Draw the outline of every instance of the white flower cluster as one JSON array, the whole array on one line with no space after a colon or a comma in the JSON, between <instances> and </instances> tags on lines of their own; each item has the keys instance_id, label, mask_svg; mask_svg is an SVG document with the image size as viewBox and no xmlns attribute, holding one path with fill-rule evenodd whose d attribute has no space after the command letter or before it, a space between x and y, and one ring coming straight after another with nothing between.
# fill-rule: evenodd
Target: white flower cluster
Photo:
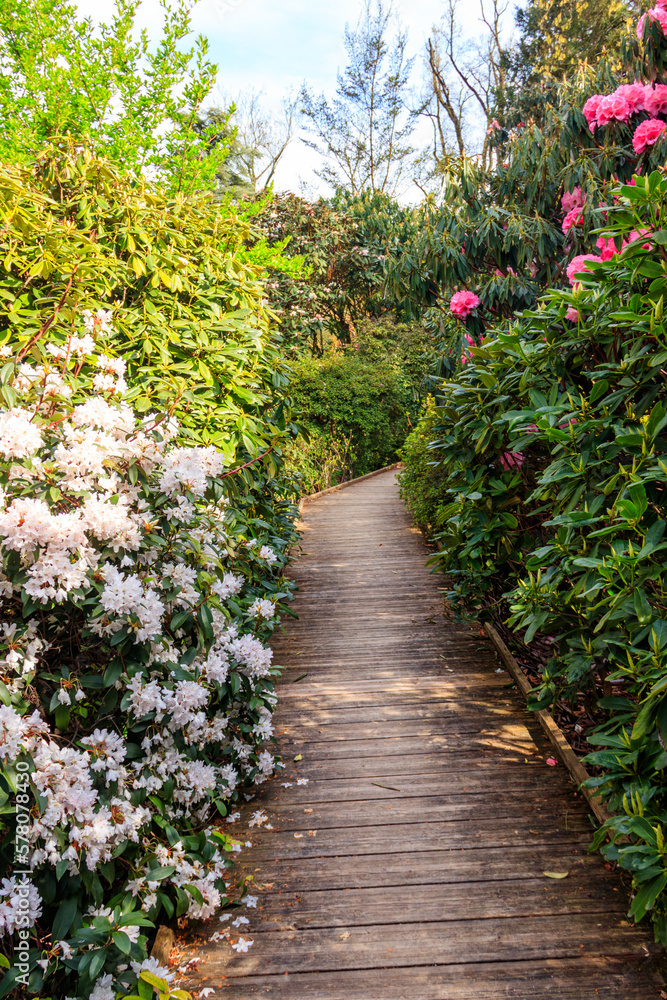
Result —
<instances>
[{"instance_id":1,"label":"white flower cluster","mask_svg":"<svg viewBox=\"0 0 667 1000\"><path fill-rule=\"evenodd\" d=\"M0 769L27 759L34 802L26 829L31 869L56 866L74 876L111 864L121 851L126 889L140 912L154 919L163 894L189 893L187 917L206 920L221 903L228 853L220 849L220 834L207 826L205 859L192 848L156 839L154 817L185 834L193 820L200 830L208 821L213 802L238 797L240 785L266 780L276 766L273 754L261 746L272 736L272 652L265 643L278 609L260 583L282 559L262 538L243 545L227 502L211 484L223 471L223 457L215 447L176 447L177 423L136 412L124 401L126 365L101 344L112 325L110 312L86 312L80 335L46 345L42 364L18 364L11 382L18 404L0 412L0 574L0 674L14 705L0 704ZM19 903L33 925L44 911L38 890L8 873L0 890L0 935L14 933ZM95 1000L116 996L117 980L106 971L92 989ZM74 956L83 945L61 940L41 963ZM84 917L84 926L116 917L97 903ZM121 930L136 944L142 928L127 924ZM174 873L151 880L151 871L167 865ZM46 712L55 713L55 725L46 722ZM104 720L97 720L104 697Z\"/></svg>"}]
</instances>

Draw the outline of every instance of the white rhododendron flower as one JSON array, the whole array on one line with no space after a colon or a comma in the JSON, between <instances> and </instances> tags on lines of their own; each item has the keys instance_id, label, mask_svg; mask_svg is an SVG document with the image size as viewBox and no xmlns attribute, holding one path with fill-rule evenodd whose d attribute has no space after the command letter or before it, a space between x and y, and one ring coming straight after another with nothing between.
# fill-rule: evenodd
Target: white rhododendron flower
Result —
<instances>
[{"instance_id":1,"label":"white rhododendron flower","mask_svg":"<svg viewBox=\"0 0 667 1000\"><path fill-rule=\"evenodd\" d=\"M43 438L40 429L33 421L33 414L29 411L18 407L7 411L0 410L0 454L7 459L24 459L33 456L43 445Z\"/></svg>"},{"instance_id":2,"label":"white rhododendron flower","mask_svg":"<svg viewBox=\"0 0 667 1000\"><path fill-rule=\"evenodd\" d=\"M285 560L259 537L246 546L249 518L236 512L225 490L223 453L214 446L181 446L179 424L170 414L138 413L124 397L127 365L103 339L111 331L112 313L100 308L85 313L77 331L60 342L43 344L42 362L17 365L11 382L19 405L0 411L0 658L6 703L0 703L0 768L25 767L28 806L20 819L25 848L20 869L35 873L34 883L10 869L0 887L0 936L16 933L19 912L27 915L41 941L51 929L38 923L53 918L53 903L40 897L44 871L55 870L59 879L75 879L83 928L100 936L99 944L82 946L69 927L38 960L44 971L60 970L90 947L106 947L114 933L133 946L131 959L119 948L89 990L92 1000L113 1000L127 988L112 966L131 978L146 970L170 982L174 976L153 959L134 960L151 930L126 915L154 922L165 907L186 894L188 919L208 920L224 901L231 843L213 822L221 805L238 801L251 782L262 783L275 769L275 756L265 745L273 735L272 712L275 705L269 637L279 610L273 599ZM108 906L112 886L124 909Z\"/></svg>"},{"instance_id":3,"label":"white rhododendron flower","mask_svg":"<svg viewBox=\"0 0 667 1000\"><path fill-rule=\"evenodd\" d=\"M252 604L248 610L249 614L254 617L260 617L266 619L270 619L274 617L275 613L275 605L271 600L257 598Z\"/></svg>"}]
</instances>

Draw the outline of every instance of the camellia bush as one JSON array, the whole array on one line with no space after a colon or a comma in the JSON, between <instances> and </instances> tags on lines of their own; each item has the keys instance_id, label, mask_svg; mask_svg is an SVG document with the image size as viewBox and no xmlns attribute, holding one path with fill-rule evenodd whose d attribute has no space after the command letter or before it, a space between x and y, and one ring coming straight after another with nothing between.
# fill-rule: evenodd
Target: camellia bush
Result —
<instances>
[{"instance_id":1,"label":"camellia bush","mask_svg":"<svg viewBox=\"0 0 667 1000\"><path fill-rule=\"evenodd\" d=\"M216 824L246 788L267 779L277 762L271 745L276 673L268 640L291 595L283 576L288 547L295 538L293 488L280 477L282 445L294 435L275 337L262 298L261 273L237 257L246 235L246 226L202 201L168 200L87 152L54 148L32 167L0 170L3 267L0 324L0 849L5 877L0 884L0 935L5 973L0 992L104 1000L153 994L153 984L173 978L147 955L158 921L205 919L228 900L230 858L237 845Z\"/></svg>"},{"instance_id":2,"label":"camellia bush","mask_svg":"<svg viewBox=\"0 0 667 1000\"><path fill-rule=\"evenodd\" d=\"M449 598L458 611L510 625L528 646L537 638L552 652L543 666L541 686L531 702L537 708L564 701L587 706L601 722L587 735L596 776L591 779L616 815L597 832L593 845L633 875L632 917L651 916L657 939L667 945L667 779L667 585L664 556L667 545L667 395L664 377L667 355L664 303L667 286L667 181L661 168L667 151L662 59L667 47L667 6L662 2L641 20L637 36L628 47L634 79L588 99L582 109L596 153L620 180L609 185L597 204L562 175L561 200L564 255L554 258L551 284L532 310L496 322L485 307L484 286L450 287L450 325L458 324L460 350L452 355L452 373L435 386L433 404L407 446L403 491L422 524L428 523L443 550L433 559L450 581Z\"/></svg>"}]
</instances>

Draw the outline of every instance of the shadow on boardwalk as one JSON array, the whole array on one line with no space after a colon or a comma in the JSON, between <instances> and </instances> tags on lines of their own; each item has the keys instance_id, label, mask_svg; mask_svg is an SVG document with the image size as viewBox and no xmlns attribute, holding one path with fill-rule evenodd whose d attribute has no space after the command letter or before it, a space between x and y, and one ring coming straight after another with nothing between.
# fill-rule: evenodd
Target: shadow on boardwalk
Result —
<instances>
[{"instance_id":1,"label":"shadow on boardwalk","mask_svg":"<svg viewBox=\"0 0 667 1000\"><path fill-rule=\"evenodd\" d=\"M624 888L598 857L586 854L592 831L584 799L577 795L562 766L547 767L548 748L537 725L511 690L486 640L443 618L438 578L425 570L426 548L406 515L391 471L306 506L302 551L293 572L301 588L296 607L300 617L275 646L276 662L285 666L277 724L286 770L251 805L265 809L274 829L253 831L253 846L244 855L244 869L262 884L256 909L241 909L251 923L240 931L255 942L247 954L235 954L227 941L205 945L197 985L213 988L210 998L293 1000L491 1000L513 997L522 1000L646 1000L660 995L648 956L655 950L649 930L628 924ZM561 881L545 877L544 871L569 873Z\"/></svg>"}]
</instances>

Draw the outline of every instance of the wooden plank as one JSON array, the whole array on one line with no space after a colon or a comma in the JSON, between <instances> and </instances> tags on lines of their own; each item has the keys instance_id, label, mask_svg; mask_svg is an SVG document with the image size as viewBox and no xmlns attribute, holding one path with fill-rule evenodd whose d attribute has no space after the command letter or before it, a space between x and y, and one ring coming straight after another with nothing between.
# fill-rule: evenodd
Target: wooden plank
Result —
<instances>
[{"instance_id":1,"label":"wooden plank","mask_svg":"<svg viewBox=\"0 0 667 1000\"><path fill-rule=\"evenodd\" d=\"M558 825L565 812L580 816L580 806L561 795L536 795L533 786L523 790L513 790L512 794L491 799L484 793L449 796L434 793L428 796L401 796L393 800L373 798L355 802L348 800L348 808L341 814L340 803L326 801L303 805L278 801L271 806L265 805L272 825L277 829L295 831L369 827L412 823L415 816L427 817L429 823L472 822L513 818L519 813L525 816L532 812L542 819L548 818L550 823Z\"/></svg>"},{"instance_id":2,"label":"wooden plank","mask_svg":"<svg viewBox=\"0 0 667 1000\"><path fill-rule=\"evenodd\" d=\"M403 757L435 753L459 755L461 739L458 734L446 735L436 734L429 737L387 737L381 740L350 740L332 741L328 743L285 740L282 745L286 748L290 747L297 748L309 761L354 758L390 757L398 755ZM467 743L469 751L477 749L482 754L508 751L526 755L538 749L530 734L526 731L521 735L506 736L501 734L468 734Z\"/></svg>"},{"instance_id":3,"label":"wooden plank","mask_svg":"<svg viewBox=\"0 0 667 1000\"><path fill-rule=\"evenodd\" d=\"M628 904L622 888L614 874L600 866L599 859L587 854L587 844L566 834L557 843L545 845L539 841L528 846L486 847L482 857L478 849L446 850L423 853L418 845L409 851L385 856L371 855L346 856L343 864L338 857L299 858L298 865L294 859L255 859L254 851L248 851L241 859L241 868L245 874L254 876L261 884L268 883L284 892L378 887L400 885L433 885L480 882L492 888L494 883L501 881L511 882L519 896L524 881L545 878L543 871L569 872L575 882L579 873L596 878L599 886L608 885Z\"/></svg>"},{"instance_id":4,"label":"wooden plank","mask_svg":"<svg viewBox=\"0 0 667 1000\"><path fill-rule=\"evenodd\" d=\"M325 777L343 777L354 778L364 776L381 778L388 775L415 774L431 774L436 781L437 776L461 771L488 770L519 765L538 769L546 782L544 758L550 751L540 747L533 751L522 748L480 748L478 753L456 754L433 751L427 754L411 754L409 760L403 755L362 758L343 758L339 760L320 761L304 759L291 777L308 777L310 781Z\"/></svg>"},{"instance_id":5,"label":"wooden plank","mask_svg":"<svg viewBox=\"0 0 667 1000\"><path fill-rule=\"evenodd\" d=\"M536 789L533 766L520 768L512 767L496 768L494 774L494 797L489 797L488 790L489 782L488 773L483 770L448 772L445 785L435 779L431 769L421 775L410 771L408 781L405 774L387 774L380 776L325 777L319 773L305 785L296 785L296 775L289 772L261 792L261 802L271 809L277 800L288 805L308 805L319 802L333 803L340 811L340 803L373 800L381 801L442 794L464 797L469 794L484 795L494 801L498 798ZM577 802L577 793L573 791L571 784L561 782L550 786L549 794ZM284 790L283 779L291 782L288 794Z\"/></svg>"},{"instance_id":6,"label":"wooden plank","mask_svg":"<svg viewBox=\"0 0 667 1000\"><path fill-rule=\"evenodd\" d=\"M469 961L512 962L573 958L581 954L626 957L639 961L647 955L635 930L620 914L597 911L592 917L572 914L482 920L360 926L351 919L342 932L340 927L316 930L264 931L254 932L255 949L239 956L230 949L211 948L214 955L208 966L213 976L217 970L232 978L262 973L270 976L293 972L357 969L403 968L428 964L460 964L462 959Z\"/></svg>"},{"instance_id":7,"label":"wooden plank","mask_svg":"<svg viewBox=\"0 0 667 1000\"><path fill-rule=\"evenodd\" d=\"M396 737L413 737L428 738L445 734L451 738L473 735L482 729L488 733L497 733L509 738L519 737L530 731L521 722L506 722L499 724L497 717L490 715L486 718L478 716L465 719L448 717L386 721L376 720L360 721L355 724L329 722L325 728L319 727L316 721L304 719L303 724L291 723L277 726L277 734L282 746L284 741L316 744L363 740L380 742Z\"/></svg>"},{"instance_id":8,"label":"wooden plank","mask_svg":"<svg viewBox=\"0 0 667 1000\"><path fill-rule=\"evenodd\" d=\"M423 852L447 850L454 851L474 847L484 849L489 846L500 847L516 846L529 841L545 844L557 843L564 835L586 846L590 840L590 826L586 817L574 812L566 819L560 816L557 826L551 817L532 815L529 828L516 818L498 818L456 822L414 822L403 825L381 825L370 827L357 827L352 837L348 828L323 829L297 839L292 835L278 836L275 831L258 830L253 837L253 857L277 859L335 856L340 858L360 854L379 854L386 855L413 850L416 843ZM351 819L348 826L355 826Z\"/></svg>"},{"instance_id":9,"label":"wooden plank","mask_svg":"<svg viewBox=\"0 0 667 1000\"><path fill-rule=\"evenodd\" d=\"M335 927L385 925L390 921L399 922L404 927L410 924L498 919L587 913L592 916L591 893L595 893L595 905L600 913L626 914L625 899L608 884L601 888L596 878L580 876L576 882L549 880L545 878L522 881L520 894L512 881L501 881L490 887L486 882L478 883L397 886L362 889L351 888L336 892L296 890L266 895L256 917L262 922L252 931L266 930L277 931L325 929Z\"/></svg>"},{"instance_id":10,"label":"wooden plank","mask_svg":"<svg viewBox=\"0 0 667 1000\"><path fill-rule=\"evenodd\" d=\"M416 719L463 721L475 731L475 719L484 726L491 720L508 720L510 724L518 719L526 719L526 725L530 725L530 716L518 714L512 702L500 699L496 702L471 698L464 703L456 703L453 699L449 704L429 703L421 699L410 704L373 704L372 714L367 708L354 705L336 704L325 707L319 706L316 699L307 704L301 704L295 701L290 705L289 717L286 712L280 711L276 720L276 725L311 725L320 727L324 725L363 722L381 723L385 721Z\"/></svg>"},{"instance_id":11,"label":"wooden plank","mask_svg":"<svg viewBox=\"0 0 667 1000\"><path fill-rule=\"evenodd\" d=\"M219 989L210 1000L229 995L230 984L234 1000L255 1000L268 997L272 1000L387 1000L395 997L404 1000L496 1000L510 998L517 1000L647 1000L658 995L657 988L648 993L643 971L625 957L578 956L572 959L529 962L473 963L419 967L345 971L337 970L332 973L303 973L274 976L252 975L227 981L221 972L205 984Z\"/></svg>"}]
</instances>

